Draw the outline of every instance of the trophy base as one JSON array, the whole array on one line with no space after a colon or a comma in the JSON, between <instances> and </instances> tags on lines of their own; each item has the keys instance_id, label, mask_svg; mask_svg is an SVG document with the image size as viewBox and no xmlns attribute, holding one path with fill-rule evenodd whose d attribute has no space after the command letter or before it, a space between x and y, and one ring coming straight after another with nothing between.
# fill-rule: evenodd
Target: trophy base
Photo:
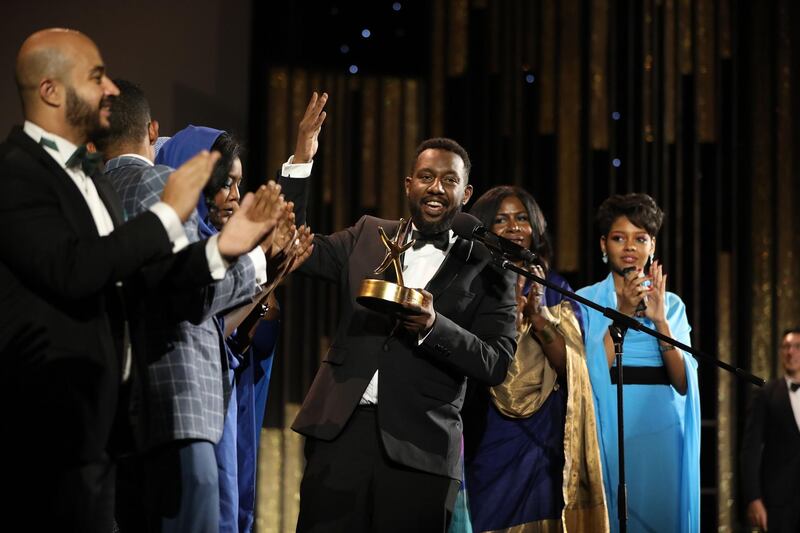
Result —
<instances>
[{"instance_id":1,"label":"trophy base","mask_svg":"<svg viewBox=\"0 0 800 533\"><path fill-rule=\"evenodd\" d=\"M378 312L389 314L400 312L409 312L405 306L404 308L404 303L411 303L422 306L424 299L423 294L418 290L398 285L394 283L383 280L369 279L363 279L356 301L360 304L369 309Z\"/></svg>"}]
</instances>

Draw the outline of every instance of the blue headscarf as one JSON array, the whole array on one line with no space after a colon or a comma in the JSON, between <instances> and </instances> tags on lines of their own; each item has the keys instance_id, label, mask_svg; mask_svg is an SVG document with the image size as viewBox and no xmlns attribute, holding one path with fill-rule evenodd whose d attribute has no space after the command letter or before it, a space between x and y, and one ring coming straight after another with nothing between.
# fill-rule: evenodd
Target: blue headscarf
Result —
<instances>
[{"instance_id":1,"label":"blue headscarf","mask_svg":"<svg viewBox=\"0 0 800 533\"><path fill-rule=\"evenodd\" d=\"M207 127L189 125L162 144L156 154L155 163L177 168L203 150L210 150L219 137L225 131ZM197 208L199 219L199 230L202 238L207 238L217 233L216 229L208 220L208 208L203 194L201 194L198 203Z\"/></svg>"}]
</instances>

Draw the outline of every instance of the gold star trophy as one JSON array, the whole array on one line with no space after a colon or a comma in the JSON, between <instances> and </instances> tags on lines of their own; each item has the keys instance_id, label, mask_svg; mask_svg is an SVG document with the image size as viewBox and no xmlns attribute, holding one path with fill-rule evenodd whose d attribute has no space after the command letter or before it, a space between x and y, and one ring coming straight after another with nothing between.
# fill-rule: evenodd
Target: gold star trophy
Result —
<instances>
[{"instance_id":1,"label":"gold star trophy","mask_svg":"<svg viewBox=\"0 0 800 533\"><path fill-rule=\"evenodd\" d=\"M394 239L389 239L383 227L378 227L380 238L387 250L386 255L381 263L374 271L376 275L381 274L392 265L395 270L397 283L381 280L368 278L363 280L359 291L359 295L356 299L358 303L372 310L384 313L391 313L405 310L404 305L408 303L422 305L424 299L422 293L418 290L404 286L400 256L414 244L414 239L403 245L411 226L411 220L401 219Z\"/></svg>"}]
</instances>

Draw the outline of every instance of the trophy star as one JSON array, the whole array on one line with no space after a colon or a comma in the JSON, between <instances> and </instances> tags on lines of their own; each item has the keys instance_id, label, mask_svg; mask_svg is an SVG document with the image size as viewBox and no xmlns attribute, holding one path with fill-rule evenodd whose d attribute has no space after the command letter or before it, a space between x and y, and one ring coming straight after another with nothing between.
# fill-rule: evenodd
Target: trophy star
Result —
<instances>
[{"instance_id":1,"label":"trophy star","mask_svg":"<svg viewBox=\"0 0 800 533\"><path fill-rule=\"evenodd\" d=\"M391 265L397 260L398 264L400 255L409 249L414 244L414 240L402 245L398 243L404 235L403 227L405 227L401 218L401 223L394 239L390 239L387 235L383 227L378 227L379 231L380 237L384 245L387 249L386 255L381 263L375 270L375 274L381 274Z\"/></svg>"}]
</instances>

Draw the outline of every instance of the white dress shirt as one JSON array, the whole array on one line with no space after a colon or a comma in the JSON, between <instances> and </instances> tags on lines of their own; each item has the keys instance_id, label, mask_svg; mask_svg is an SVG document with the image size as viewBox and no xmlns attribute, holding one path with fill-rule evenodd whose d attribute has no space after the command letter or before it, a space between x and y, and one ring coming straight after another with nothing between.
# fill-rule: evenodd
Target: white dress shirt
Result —
<instances>
[{"instance_id":1,"label":"white dress shirt","mask_svg":"<svg viewBox=\"0 0 800 533\"><path fill-rule=\"evenodd\" d=\"M795 390L797 391L792 392L790 385L794 382L787 376L785 376L786 383L790 400L791 406L798 429L800 429L800 389Z\"/></svg>"},{"instance_id":2,"label":"white dress shirt","mask_svg":"<svg viewBox=\"0 0 800 533\"><path fill-rule=\"evenodd\" d=\"M62 137L47 131L30 121L25 121L23 131L35 142L41 145L48 154L52 157L71 179L82 195L89 209L98 232L101 237L109 235L114 229L114 224L106 207L99 195L92 179L84 173L80 166L76 168L66 168L66 162L77 149L77 146ZM166 230L174 251L176 245L182 238L185 242L186 238L180 219L174 209L162 202L152 206L151 210L159 219ZM123 344L125 352L122 367L122 382L128 381L130 377L132 354L129 339L129 327L126 320L123 325ZM41 144L42 136L55 143L57 149ZM121 288L122 282L117 280L116 285Z\"/></svg>"},{"instance_id":3,"label":"white dress shirt","mask_svg":"<svg viewBox=\"0 0 800 533\"><path fill-rule=\"evenodd\" d=\"M74 168L66 168L66 162L77 148L73 143L57 135L46 131L37 125L29 121L25 121L23 131L39 145L42 137L52 140L57 146L58 150L42 145L46 152L53 158L72 180L83 196L91 213L100 236L105 236L111 233L114 227L109 213L99 196L91 178L84 173L80 167ZM167 232L169 238L173 245L173 251L177 251L174 246L183 239L184 245L188 244L180 219L175 211L168 205L162 202L153 205L150 209L159 219Z\"/></svg>"},{"instance_id":4,"label":"white dress shirt","mask_svg":"<svg viewBox=\"0 0 800 533\"><path fill-rule=\"evenodd\" d=\"M431 243L427 243L418 249L410 248L403 254L403 274L404 286L412 288L425 288L439 269L456 239L454 232L449 230L449 244L447 250L440 250ZM365 390L359 403L361 405L378 404L378 371L376 370ZM419 340L420 345L430 332ZM418 229L413 224L411 229ZM409 232L408 241L412 237Z\"/></svg>"}]
</instances>

